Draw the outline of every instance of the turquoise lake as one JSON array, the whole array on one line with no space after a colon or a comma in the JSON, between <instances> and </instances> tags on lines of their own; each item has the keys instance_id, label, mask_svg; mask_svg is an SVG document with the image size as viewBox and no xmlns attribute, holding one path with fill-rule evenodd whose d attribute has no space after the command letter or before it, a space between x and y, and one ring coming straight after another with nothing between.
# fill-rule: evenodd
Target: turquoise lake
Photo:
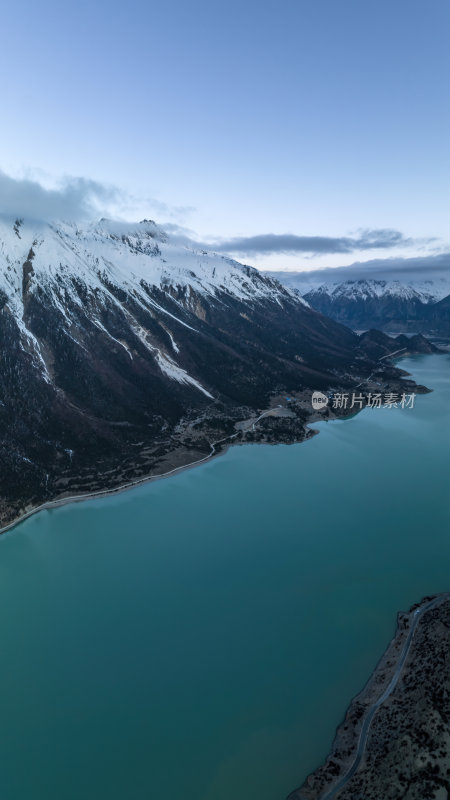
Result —
<instances>
[{"instance_id":1,"label":"turquoise lake","mask_svg":"<svg viewBox=\"0 0 450 800\"><path fill-rule=\"evenodd\" d=\"M416 397L414 409L368 409L350 420L316 424L321 434L300 446L236 446L214 461L171 478L115 496L39 513L0 538L0 783L2 800L158 800L166 796L194 800L283 800L325 757L352 696L362 688L395 630L396 614L427 594L450 589L450 356L404 358L400 365L434 392Z\"/></svg>"}]
</instances>

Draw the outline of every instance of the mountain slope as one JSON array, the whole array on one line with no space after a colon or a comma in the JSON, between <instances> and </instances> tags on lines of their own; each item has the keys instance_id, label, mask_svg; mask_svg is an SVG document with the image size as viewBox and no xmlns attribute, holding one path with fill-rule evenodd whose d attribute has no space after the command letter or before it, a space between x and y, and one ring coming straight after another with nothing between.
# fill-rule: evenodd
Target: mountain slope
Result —
<instances>
[{"instance_id":1,"label":"mountain slope","mask_svg":"<svg viewBox=\"0 0 450 800\"><path fill-rule=\"evenodd\" d=\"M349 384L372 372L373 360L360 347L356 334L310 309L294 290L220 255L191 250L172 239L151 220L129 226L105 220L82 229L76 225L0 219L0 523L44 500L119 484L152 473L160 473L210 452L210 443L234 430L234 422L265 406L273 393Z\"/></svg>"}]
</instances>

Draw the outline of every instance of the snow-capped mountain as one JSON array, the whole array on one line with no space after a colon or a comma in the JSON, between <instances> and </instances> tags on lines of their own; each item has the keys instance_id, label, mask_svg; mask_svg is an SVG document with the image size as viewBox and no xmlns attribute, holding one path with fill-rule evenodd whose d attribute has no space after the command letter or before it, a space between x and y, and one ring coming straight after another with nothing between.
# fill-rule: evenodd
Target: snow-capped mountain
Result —
<instances>
[{"instance_id":1,"label":"snow-capped mountain","mask_svg":"<svg viewBox=\"0 0 450 800\"><path fill-rule=\"evenodd\" d=\"M424 302L437 302L450 294L450 270L440 269L427 269L423 266L403 272L387 266L382 270L371 268L369 264L356 264L348 267L326 268L320 270L302 271L266 271L266 275L274 277L286 286L296 289L303 296L318 290L330 294L340 286L347 292L353 287L357 293L366 291L371 296L382 295L388 293L394 295L408 295L414 292L421 297Z\"/></svg>"},{"instance_id":2,"label":"snow-capped mountain","mask_svg":"<svg viewBox=\"0 0 450 800\"><path fill-rule=\"evenodd\" d=\"M180 322L179 317L162 308L150 294L156 290L172 296L177 304L188 310L196 298L225 296L241 301L269 299L280 293L291 297L293 293L262 279L257 271L246 268L228 258L171 244L169 238L154 222L145 220L134 226L102 219L98 224L83 229L71 224L24 223L20 220L2 220L0 227L0 258L5 266L0 273L0 290L8 299L8 307L35 356L48 373L38 341L27 324L25 311L30 298L36 295L45 296L47 304L60 314L62 324L67 332L77 323L80 310L86 311L86 300L89 306L91 322L102 332L124 348L132 358L129 348L113 336L101 321L104 311L109 306L124 311L123 299L117 296L118 288L134 303L154 315L157 311L166 317L166 331L171 340L168 352L151 344L149 336L136 321L129 320L135 334L158 362L160 369L179 382L194 383L188 374L184 378L172 365L179 350L170 332L171 321Z\"/></svg>"},{"instance_id":3,"label":"snow-capped mountain","mask_svg":"<svg viewBox=\"0 0 450 800\"><path fill-rule=\"evenodd\" d=\"M361 279L356 281L348 280L341 283L329 285L321 285L316 291L327 295L331 298L345 297L356 301L363 300L379 299L387 297L396 298L407 301L413 301L417 300L424 303L436 302L437 297L424 286L421 290L410 285L401 283L397 280L390 281L382 280L369 280Z\"/></svg>"},{"instance_id":4,"label":"snow-capped mountain","mask_svg":"<svg viewBox=\"0 0 450 800\"><path fill-rule=\"evenodd\" d=\"M252 269L220 255L181 245L151 220L132 225L105 220L84 227L70 223L51 224L29 220L0 218L0 518L11 516L12 510L61 494L114 485L166 466L170 453L172 467L187 461L186 451L209 452L209 441L233 427L231 420L241 418L252 409L264 407L273 391L287 391L305 387L323 388L336 383L336 373L354 374L358 336L309 308L297 292ZM359 352L356 364L360 375L371 371L371 360Z\"/></svg>"},{"instance_id":5,"label":"snow-capped mountain","mask_svg":"<svg viewBox=\"0 0 450 800\"><path fill-rule=\"evenodd\" d=\"M430 335L450 335L448 316L445 311L445 288L443 284L436 284L426 281L416 281L414 285L397 281L359 279L323 285L309 290L304 296L311 306L322 313L356 330L375 328L391 333L398 332L426 333Z\"/></svg>"}]
</instances>

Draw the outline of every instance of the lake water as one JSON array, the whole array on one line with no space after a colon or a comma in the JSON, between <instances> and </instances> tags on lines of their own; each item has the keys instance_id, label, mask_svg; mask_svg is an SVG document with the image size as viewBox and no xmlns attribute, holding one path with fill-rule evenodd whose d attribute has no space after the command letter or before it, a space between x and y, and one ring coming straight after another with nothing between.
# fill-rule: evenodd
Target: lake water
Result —
<instances>
[{"instance_id":1,"label":"lake water","mask_svg":"<svg viewBox=\"0 0 450 800\"><path fill-rule=\"evenodd\" d=\"M450 451L450 356L405 359L401 364L435 392L417 398L413 409L369 409L346 421L319 424L320 435L299 446L237 446L217 460L168 480L150 484L121 495L40 513L0 539L0 790L2 800L154 800L168 796L192 800L281 800L323 760L351 697L363 687L394 631L397 610L406 608L426 594L450 589L449 455Z\"/></svg>"}]
</instances>

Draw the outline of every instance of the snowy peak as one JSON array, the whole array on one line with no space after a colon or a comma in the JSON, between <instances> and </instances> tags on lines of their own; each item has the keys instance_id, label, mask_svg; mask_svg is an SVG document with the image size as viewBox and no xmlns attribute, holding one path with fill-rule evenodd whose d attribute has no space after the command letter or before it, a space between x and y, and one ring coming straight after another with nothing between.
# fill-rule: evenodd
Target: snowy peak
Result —
<instances>
[{"instance_id":1,"label":"snowy peak","mask_svg":"<svg viewBox=\"0 0 450 800\"><path fill-rule=\"evenodd\" d=\"M389 332L403 332L426 333L430 335L449 335L450 331L447 317L441 305L442 292L449 288L440 282L437 286L431 281L404 283L398 280L378 280L360 279L344 281L340 283L324 284L307 292L305 297L312 307L324 314L356 330L375 328Z\"/></svg>"},{"instance_id":2,"label":"snowy peak","mask_svg":"<svg viewBox=\"0 0 450 800\"><path fill-rule=\"evenodd\" d=\"M234 301L281 303L286 300L303 302L298 294L259 272L222 255L189 247L167 233L152 220L144 220L134 224L102 219L98 222L84 226L66 222L55 223L0 217L0 293L22 329L27 299L38 291L45 292L49 304L61 310L64 306L68 323L74 320L70 310L88 301L93 305L105 307L108 302L120 303L119 295L132 296L136 303L149 307L149 292L171 297L181 307L189 310L198 307L200 297L216 303Z\"/></svg>"},{"instance_id":3,"label":"snowy peak","mask_svg":"<svg viewBox=\"0 0 450 800\"><path fill-rule=\"evenodd\" d=\"M87 349L90 338L101 334L132 361L144 351L157 376L213 399L213 393L198 380L199 369L186 356L182 341L188 330L198 336L200 326L220 308L236 310L236 304L253 307L261 303L280 310L286 302L296 307L307 305L298 294L259 272L222 255L188 246L166 232L152 220L144 220L139 223L125 223L104 219L84 226L68 222L48 223L40 221L0 217L0 307L13 318L20 336L20 347L31 355L33 363L48 384L55 383L54 358L43 323L56 329L83 351ZM249 317L249 309L239 308L240 315Z\"/></svg>"},{"instance_id":4,"label":"snowy peak","mask_svg":"<svg viewBox=\"0 0 450 800\"><path fill-rule=\"evenodd\" d=\"M335 284L323 285L314 291L335 299L341 297L358 300L366 300L372 298L393 297L408 300L416 299L422 302L432 302L436 299L431 292L424 289L420 291L412 286L407 284L403 284L397 280L388 281L386 280L377 280L362 279L358 280L348 280L344 282Z\"/></svg>"},{"instance_id":5,"label":"snowy peak","mask_svg":"<svg viewBox=\"0 0 450 800\"><path fill-rule=\"evenodd\" d=\"M95 233L101 236L109 236L115 239L120 239L123 237L142 238L147 238L156 239L160 241L167 241L167 234L152 220L145 219L137 223L130 223L114 221L107 218L103 218L97 222L92 224L90 229Z\"/></svg>"},{"instance_id":6,"label":"snowy peak","mask_svg":"<svg viewBox=\"0 0 450 800\"><path fill-rule=\"evenodd\" d=\"M67 287L68 277L73 276L84 282L89 289L104 289L103 274L114 286L142 294L142 284L163 289L171 287L213 296L227 295L244 300L271 299L275 301L281 296L293 296L293 292L255 270L221 255L181 245L152 221L146 220L136 224L122 223L104 219L85 227L68 223L51 224L1 218L0 223L0 287L14 303L20 299L23 275L21 268L33 250L33 268L30 288L37 283L49 284L64 278Z\"/></svg>"},{"instance_id":7,"label":"snowy peak","mask_svg":"<svg viewBox=\"0 0 450 800\"><path fill-rule=\"evenodd\" d=\"M398 296L406 298L413 298L417 292L423 302L437 302L450 294L450 272L428 269L424 267L402 272L393 270L390 276L388 267L380 274L370 267L370 261L367 266L360 264L348 267L326 268L322 270L302 271L270 271L266 273L275 277L286 286L297 289L303 296L308 296L313 292L320 296L330 296L336 291L336 295L351 293L366 293L368 297L378 297L384 295Z\"/></svg>"}]
</instances>

